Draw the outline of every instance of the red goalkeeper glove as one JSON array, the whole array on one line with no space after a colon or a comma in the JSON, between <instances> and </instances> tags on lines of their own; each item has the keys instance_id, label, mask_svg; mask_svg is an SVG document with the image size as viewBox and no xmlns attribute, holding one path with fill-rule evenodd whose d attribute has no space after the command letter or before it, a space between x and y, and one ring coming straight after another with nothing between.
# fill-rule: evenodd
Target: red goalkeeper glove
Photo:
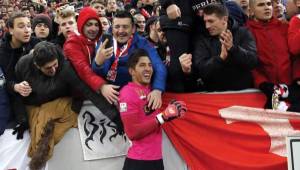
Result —
<instances>
[{"instance_id":1,"label":"red goalkeeper glove","mask_svg":"<svg viewBox=\"0 0 300 170\"><path fill-rule=\"evenodd\" d=\"M178 101L172 100L164 111L158 114L156 117L160 124L162 124L166 121L169 121L179 117L183 116L187 110L187 108L185 102L181 101Z\"/></svg>"}]
</instances>

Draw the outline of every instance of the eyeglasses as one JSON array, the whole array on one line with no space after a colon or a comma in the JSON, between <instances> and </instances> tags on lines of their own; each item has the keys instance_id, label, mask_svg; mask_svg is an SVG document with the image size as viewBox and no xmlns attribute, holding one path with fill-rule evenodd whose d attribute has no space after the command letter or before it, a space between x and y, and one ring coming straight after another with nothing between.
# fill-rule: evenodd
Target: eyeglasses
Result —
<instances>
[{"instance_id":1,"label":"eyeglasses","mask_svg":"<svg viewBox=\"0 0 300 170\"><path fill-rule=\"evenodd\" d=\"M41 27L48 28L48 27L49 26L44 23L39 23L35 26L37 27Z\"/></svg>"}]
</instances>

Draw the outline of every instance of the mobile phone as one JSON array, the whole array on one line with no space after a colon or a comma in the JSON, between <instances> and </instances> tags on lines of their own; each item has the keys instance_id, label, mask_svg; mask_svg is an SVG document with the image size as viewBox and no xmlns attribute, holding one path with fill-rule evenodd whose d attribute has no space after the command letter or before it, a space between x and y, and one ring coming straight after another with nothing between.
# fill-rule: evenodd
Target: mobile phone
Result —
<instances>
[{"instance_id":1,"label":"mobile phone","mask_svg":"<svg viewBox=\"0 0 300 170\"><path fill-rule=\"evenodd\" d=\"M113 46L113 38L111 34L106 34L106 33L102 35L103 42L107 39L108 39L108 43L106 44L105 49L109 48Z\"/></svg>"}]
</instances>

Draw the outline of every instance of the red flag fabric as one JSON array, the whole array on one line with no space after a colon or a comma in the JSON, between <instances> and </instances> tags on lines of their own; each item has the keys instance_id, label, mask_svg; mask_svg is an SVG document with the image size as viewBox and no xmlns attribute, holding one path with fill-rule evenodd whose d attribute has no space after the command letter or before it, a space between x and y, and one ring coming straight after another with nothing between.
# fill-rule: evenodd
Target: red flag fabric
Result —
<instances>
[{"instance_id":1,"label":"red flag fabric","mask_svg":"<svg viewBox=\"0 0 300 170\"><path fill-rule=\"evenodd\" d=\"M184 118L165 123L163 127L174 146L191 170L218 170L222 169L229 170L280 170L287 169L287 162L285 144L285 136L299 134L300 136L299 125L300 114L289 112L282 113L270 110L260 109L264 107L265 99L264 95L260 93L242 93L220 94L176 94L166 93L164 96L164 106L173 99L186 101L188 110Z\"/></svg>"}]
</instances>

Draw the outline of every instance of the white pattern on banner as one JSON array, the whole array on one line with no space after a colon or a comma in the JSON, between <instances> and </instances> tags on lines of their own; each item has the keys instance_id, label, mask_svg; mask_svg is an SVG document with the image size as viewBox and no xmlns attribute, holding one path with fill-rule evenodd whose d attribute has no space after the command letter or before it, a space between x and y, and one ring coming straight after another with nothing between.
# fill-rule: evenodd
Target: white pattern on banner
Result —
<instances>
[{"instance_id":1,"label":"white pattern on banner","mask_svg":"<svg viewBox=\"0 0 300 170\"><path fill-rule=\"evenodd\" d=\"M267 110L258 108L254 108L241 106L234 106L218 110L221 116L221 117L225 119L227 124L230 124L236 122L252 122L257 124L263 128L266 133L270 136L271 141L270 152L280 156L286 157L286 136L300 135L300 131L293 129L289 121L289 118L300 119L300 114L293 112L283 112L271 110Z\"/></svg>"},{"instance_id":2,"label":"white pattern on banner","mask_svg":"<svg viewBox=\"0 0 300 170\"><path fill-rule=\"evenodd\" d=\"M78 117L78 126L84 158L84 160L88 160L101 159L122 156L127 154L127 151L130 145L129 139L124 135L119 135L116 129L116 125L112 122L99 110L89 101L85 101L83 106Z\"/></svg>"}]
</instances>

